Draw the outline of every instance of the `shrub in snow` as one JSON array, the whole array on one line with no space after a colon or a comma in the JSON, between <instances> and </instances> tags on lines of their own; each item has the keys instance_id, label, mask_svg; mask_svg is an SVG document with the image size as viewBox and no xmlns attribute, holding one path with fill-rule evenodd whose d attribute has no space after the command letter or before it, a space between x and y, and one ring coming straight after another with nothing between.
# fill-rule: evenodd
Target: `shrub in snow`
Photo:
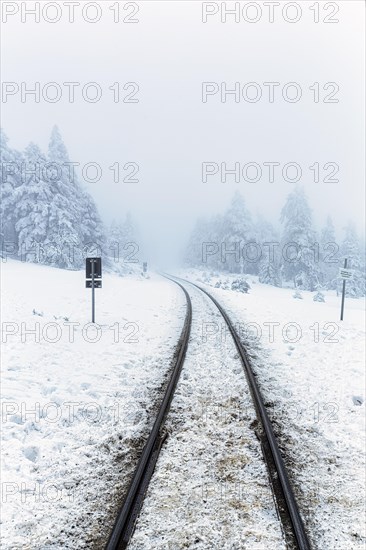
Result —
<instances>
[{"instance_id":1,"label":"shrub in snow","mask_svg":"<svg viewBox=\"0 0 366 550\"><path fill-rule=\"evenodd\" d=\"M363 399L361 396L353 396L352 399L354 404L358 406L361 406L364 400Z\"/></svg>"},{"instance_id":2,"label":"shrub in snow","mask_svg":"<svg viewBox=\"0 0 366 550\"><path fill-rule=\"evenodd\" d=\"M220 280L216 282L214 286L216 288L221 288L225 290L229 290L230 288L229 281L227 280L224 281Z\"/></svg>"},{"instance_id":3,"label":"shrub in snow","mask_svg":"<svg viewBox=\"0 0 366 550\"><path fill-rule=\"evenodd\" d=\"M293 298L298 299L303 299L301 292L297 290L293 295Z\"/></svg>"},{"instance_id":4,"label":"shrub in snow","mask_svg":"<svg viewBox=\"0 0 366 550\"><path fill-rule=\"evenodd\" d=\"M43 317L44 315L44 313L42 312L37 312L34 308L32 314L35 315Z\"/></svg>"},{"instance_id":5,"label":"shrub in snow","mask_svg":"<svg viewBox=\"0 0 366 550\"><path fill-rule=\"evenodd\" d=\"M248 283L245 279L236 279L232 282L231 286L231 290L234 290L239 292L248 293L249 288L250 290L250 286Z\"/></svg>"},{"instance_id":6,"label":"shrub in snow","mask_svg":"<svg viewBox=\"0 0 366 550\"><path fill-rule=\"evenodd\" d=\"M323 293L319 291L313 296L313 301L321 302L325 302L325 297Z\"/></svg>"}]
</instances>

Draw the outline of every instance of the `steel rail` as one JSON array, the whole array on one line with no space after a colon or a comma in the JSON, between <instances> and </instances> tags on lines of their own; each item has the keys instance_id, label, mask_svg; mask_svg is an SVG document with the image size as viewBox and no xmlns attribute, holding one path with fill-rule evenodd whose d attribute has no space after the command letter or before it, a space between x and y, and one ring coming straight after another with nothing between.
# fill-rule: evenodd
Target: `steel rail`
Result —
<instances>
[{"instance_id":1,"label":"steel rail","mask_svg":"<svg viewBox=\"0 0 366 550\"><path fill-rule=\"evenodd\" d=\"M220 312L228 327L242 362L258 418L263 429L262 448L267 465L278 511L287 543L291 547L295 546L298 550L311 550L311 548L288 475L277 441L276 437L254 374L247 355L240 338L237 333L228 315L224 309L219 303L210 293L200 286L188 280L178 277L174 278L188 283L201 291L213 302Z\"/></svg>"},{"instance_id":2,"label":"steel rail","mask_svg":"<svg viewBox=\"0 0 366 550\"><path fill-rule=\"evenodd\" d=\"M185 358L190 334L192 319L192 306L190 297L183 285L176 281L169 279L174 283L179 285L185 294L187 307L184 325L180 337L177 348L178 352L176 361L169 382L167 386L152 429L140 457L132 479L114 525L112 532L105 548L107 550L124 550L132 536L138 515L161 448L165 438L161 431L172 400Z\"/></svg>"}]
</instances>

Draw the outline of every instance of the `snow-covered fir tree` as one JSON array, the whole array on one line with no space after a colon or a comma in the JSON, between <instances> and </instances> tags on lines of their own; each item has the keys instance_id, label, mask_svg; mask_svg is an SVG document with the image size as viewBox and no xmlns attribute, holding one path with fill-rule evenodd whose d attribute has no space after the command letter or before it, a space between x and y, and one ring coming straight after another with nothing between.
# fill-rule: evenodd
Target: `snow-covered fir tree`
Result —
<instances>
[{"instance_id":1,"label":"snow-covered fir tree","mask_svg":"<svg viewBox=\"0 0 366 550\"><path fill-rule=\"evenodd\" d=\"M353 275L352 279L346 281L346 295L357 298L365 296L365 267L356 230L353 223L349 222L345 228L345 236L341 246L341 263L347 257L347 268L353 270Z\"/></svg>"},{"instance_id":2,"label":"snow-covered fir tree","mask_svg":"<svg viewBox=\"0 0 366 550\"><path fill-rule=\"evenodd\" d=\"M81 225L82 217L81 193L75 176L70 169L68 152L63 142L57 126L53 128L49 145L49 162L53 163L52 184L54 192L54 196L50 206L48 241L49 246L55 248L57 260L53 260L59 267L72 268L77 268L81 266L83 257L83 242Z\"/></svg>"},{"instance_id":3,"label":"snow-covered fir tree","mask_svg":"<svg viewBox=\"0 0 366 550\"><path fill-rule=\"evenodd\" d=\"M185 260L186 264L197 268L201 268L203 263L202 249L205 243L210 242L208 241L209 229L209 222L203 218L199 218L196 223L190 236L186 250L185 255ZM205 256L205 263L207 267L207 260Z\"/></svg>"},{"instance_id":4,"label":"snow-covered fir tree","mask_svg":"<svg viewBox=\"0 0 366 550\"><path fill-rule=\"evenodd\" d=\"M280 265L281 257L278 239L278 235L271 224L261 218L256 225L256 231L257 241L260 247L261 256L258 265L259 282L275 286L280 287L282 283L281 278Z\"/></svg>"},{"instance_id":5,"label":"snow-covered fir tree","mask_svg":"<svg viewBox=\"0 0 366 550\"><path fill-rule=\"evenodd\" d=\"M141 248L138 228L134 221L130 212L128 212L122 221L113 220L110 227L108 235L108 253L113 260L114 261L124 260L131 263L137 263Z\"/></svg>"},{"instance_id":6,"label":"snow-covered fir tree","mask_svg":"<svg viewBox=\"0 0 366 550\"><path fill-rule=\"evenodd\" d=\"M203 269L208 268L219 271L223 269L221 251L223 239L223 227L224 217L221 215L214 215L206 226L206 232L205 239L199 243L201 250L201 266Z\"/></svg>"},{"instance_id":7,"label":"snow-covered fir tree","mask_svg":"<svg viewBox=\"0 0 366 550\"><path fill-rule=\"evenodd\" d=\"M303 189L302 187L297 186L294 191L289 194L285 204L281 212L281 221L284 226L282 240L282 270L284 278L289 281L293 281L295 287L297 287L312 291L316 289L319 285L319 262L317 258L316 241L316 235L312 225L312 213Z\"/></svg>"},{"instance_id":8,"label":"snow-covered fir tree","mask_svg":"<svg viewBox=\"0 0 366 550\"><path fill-rule=\"evenodd\" d=\"M1 240L8 242L14 242L22 259L40 262L64 268L77 269L82 266L85 255L91 253L90 246L92 242L94 253L100 253L105 240L104 228L94 202L90 195L81 187L76 174L72 169L68 153L57 127L54 127L50 140L48 157L43 154L37 145L31 143L22 154L9 148L6 136L1 131Z\"/></svg>"},{"instance_id":9,"label":"snow-covered fir tree","mask_svg":"<svg viewBox=\"0 0 366 550\"><path fill-rule=\"evenodd\" d=\"M2 243L8 243L10 249L16 250L17 245L16 218L15 209L16 203L15 190L22 184L21 175L21 166L23 159L21 153L12 149L8 145L8 138L3 130L0 128L0 156L1 178L0 207L0 221L1 219L0 235ZM2 244L1 248L5 248L5 244Z\"/></svg>"},{"instance_id":10,"label":"snow-covered fir tree","mask_svg":"<svg viewBox=\"0 0 366 550\"><path fill-rule=\"evenodd\" d=\"M339 247L336 241L334 225L330 216L328 216L325 225L322 229L320 235L320 248L319 252L320 268L320 274L321 286L326 289L330 289L335 290L337 287L337 280L339 264Z\"/></svg>"},{"instance_id":11,"label":"snow-covered fir tree","mask_svg":"<svg viewBox=\"0 0 366 550\"><path fill-rule=\"evenodd\" d=\"M251 272L252 266L245 259L246 255L243 251L246 244L253 240L253 229L251 215L246 207L244 199L241 194L237 191L234 196L229 207L224 216L222 222L221 259L223 269L235 273Z\"/></svg>"},{"instance_id":12,"label":"snow-covered fir tree","mask_svg":"<svg viewBox=\"0 0 366 550\"><path fill-rule=\"evenodd\" d=\"M30 143L24 152L24 161L22 165L22 183L16 188L14 193L15 201L15 207L16 229L18 241L18 254L23 260L30 261L43 261L45 253L44 246L47 240L49 232L49 226L50 208L53 198L52 186L47 177L45 167L47 163L47 159L36 144Z\"/></svg>"},{"instance_id":13,"label":"snow-covered fir tree","mask_svg":"<svg viewBox=\"0 0 366 550\"><path fill-rule=\"evenodd\" d=\"M105 231L94 201L90 195L81 187L76 173L71 167L68 153L57 127L55 126L52 132L49 148L49 162L54 164L54 173L53 183L54 195L50 210L49 231L48 239L50 243L54 243L58 251L58 263L59 267L76 268L81 267L85 255L100 254L105 240Z\"/></svg>"},{"instance_id":14,"label":"snow-covered fir tree","mask_svg":"<svg viewBox=\"0 0 366 550\"><path fill-rule=\"evenodd\" d=\"M82 215L80 228L82 235L82 241L84 245L84 249L88 255L102 255L103 249L106 249L106 238L104 225L100 217L95 203L92 197L88 193L83 190L81 193L81 205Z\"/></svg>"},{"instance_id":15,"label":"snow-covered fir tree","mask_svg":"<svg viewBox=\"0 0 366 550\"><path fill-rule=\"evenodd\" d=\"M132 243L136 243L138 239L138 233L136 225L132 217L132 216L131 212L127 212L125 219L122 224L122 237L124 241L124 244Z\"/></svg>"}]
</instances>

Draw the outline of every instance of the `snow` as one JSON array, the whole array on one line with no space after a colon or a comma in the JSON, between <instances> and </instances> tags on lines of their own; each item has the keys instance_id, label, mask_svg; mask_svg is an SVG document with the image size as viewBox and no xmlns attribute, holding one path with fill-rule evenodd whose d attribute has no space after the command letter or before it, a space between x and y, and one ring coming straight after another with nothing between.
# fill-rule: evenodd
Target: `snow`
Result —
<instances>
[{"instance_id":1,"label":"snow","mask_svg":"<svg viewBox=\"0 0 366 550\"><path fill-rule=\"evenodd\" d=\"M267 407L280 443L312 544L316 548L358 550L365 547L366 540L363 520L365 510L363 497L365 490L364 436L365 422L365 379L364 375L365 353L365 300L346 298L344 322L339 322L340 298L332 291L324 292L326 302L313 302L313 293L302 290L302 300L293 299L293 288L278 288L258 283L257 277L247 276L251 288L248 294L213 288L219 277L207 276L208 284L204 284L202 274L194 269L183 273L186 278L197 281L217 298L227 310L248 348ZM220 320L217 325L211 328L212 338L220 336L223 346L230 336ZM221 277L230 281L234 276ZM268 323L272 323L273 334Z\"/></svg>"},{"instance_id":2,"label":"snow","mask_svg":"<svg viewBox=\"0 0 366 550\"><path fill-rule=\"evenodd\" d=\"M2 350L2 390L3 460L2 465L3 549L52 548L102 548L106 542L138 456L148 434L185 317L185 297L179 288L155 274L144 277L135 269L125 276L104 273L102 290L96 290L96 320L100 328L98 333L90 324L91 291L85 288L84 273L13 261L2 263ZM187 278L200 281L224 305L246 344L273 423L313 548L356 550L366 547L362 519L364 515L364 451L363 442L365 410L364 375L364 300L346 299L345 320L339 323L340 296L324 291L325 302L313 302L314 293L302 291L302 300L293 298L294 289L259 284L256 277L248 276L249 294L213 287L219 278L233 281L238 275L218 277L191 270L182 272ZM222 318L208 299L187 284L193 299L193 325L189 349L165 428L167 434L130 547L135 550L184 548L238 550L246 548L280 550L285 548L255 430L255 415L241 364Z\"/></svg>"},{"instance_id":3,"label":"snow","mask_svg":"<svg viewBox=\"0 0 366 550\"><path fill-rule=\"evenodd\" d=\"M100 326L99 333L89 325L91 312L91 291L85 288L84 273L13 261L2 264L2 350L2 415L3 437L2 486L2 545L3 549L46 548L102 548L106 542L138 453L148 434L152 409L160 396L185 317L185 299L179 288L156 275L146 278L135 272L125 277L103 274L103 290L96 290L96 321ZM71 330L67 323L76 323L72 342L69 335ZM38 323L38 335L26 334L25 330L34 330Z\"/></svg>"}]
</instances>

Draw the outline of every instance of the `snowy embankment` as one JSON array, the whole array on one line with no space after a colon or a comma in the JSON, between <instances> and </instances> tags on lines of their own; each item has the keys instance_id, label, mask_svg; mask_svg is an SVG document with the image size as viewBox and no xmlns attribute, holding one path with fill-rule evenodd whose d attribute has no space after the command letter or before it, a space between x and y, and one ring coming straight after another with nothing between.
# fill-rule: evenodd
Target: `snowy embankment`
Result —
<instances>
[{"instance_id":1,"label":"snowy embankment","mask_svg":"<svg viewBox=\"0 0 366 550\"><path fill-rule=\"evenodd\" d=\"M153 274L148 280L137 273L125 277L103 274L103 290L96 290L96 315L97 329L89 325L91 312L91 290L85 288L84 272L67 271L14 261L2 264L2 369L2 425L3 429L2 494L2 549L102 548L110 532L123 492L149 428L151 409L159 398L182 327L185 314L185 299L179 288Z\"/></svg>"},{"instance_id":2,"label":"snowy embankment","mask_svg":"<svg viewBox=\"0 0 366 550\"><path fill-rule=\"evenodd\" d=\"M365 548L364 514L365 470L364 458L365 384L364 372L365 346L364 299L346 299L344 322L339 322L340 300L333 292L325 292L325 303L312 301L314 293L302 291L302 299L293 299L294 290L287 288L276 288L258 283L255 277L248 276L247 280L251 286L248 294L214 288L219 277L210 277L207 286L203 282L202 272L191 270L181 274L188 279L198 281L223 304L247 346L271 418L278 436L313 547L330 550L360 550ZM230 336L225 329L223 321L215 325L203 324L203 334L212 339L220 337L223 347Z\"/></svg>"}]
</instances>

